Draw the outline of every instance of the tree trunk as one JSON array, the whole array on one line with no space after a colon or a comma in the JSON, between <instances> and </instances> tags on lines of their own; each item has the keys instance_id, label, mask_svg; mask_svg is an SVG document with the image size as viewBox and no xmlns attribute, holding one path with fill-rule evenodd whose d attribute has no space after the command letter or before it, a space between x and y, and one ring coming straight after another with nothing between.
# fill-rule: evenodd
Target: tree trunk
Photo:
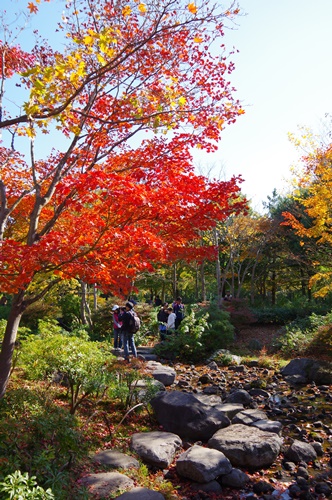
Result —
<instances>
[{"instance_id":1,"label":"tree trunk","mask_svg":"<svg viewBox=\"0 0 332 500\"><path fill-rule=\"evenodd\" d=\"M95 283L93 287L93 293L94 307L94 311L96 312L98 308L98 301L97 303L98 299L97 288L97 283Z\"/></svg>"},{"instance_id":2,"label":"tree trunk","mask_svg":"<svg viewBox=\"0 0 332 500\"><path fill-rule=\"evenodd\" d=\"M214 242L214 244L218 250L218 252L216 262L216 270L217 290L217 294L218 306L221 307L222 301L222 290L223 286L221 274L221 268L219 252L219 242L217 230L215 227L213 230Z\"/></svg>"},{"instance_id":3,"label":"tree trunk","mask_svg":"<svg viewBox=\"0 0 332 500\"><path fill-rule=\"evenodd\" d=\"M5 394L11 372L13 355L15 347L15 343L18 329L22 315L26 307L24 300L24 296L25 292L23 290L14 296L8 319L6 328L1 348L0 357L0 400Z\"/></svg>"},{"instance_id":4,"label":"tree trunk","mask_svg":"<svg viewBox=\"0 0 332 500\"><path fill-rule=\"evenodd\" d=\"M173 265L172 288L173 294L173 299L175 300L178 295L177 278L177 266L175 262Z\"/></svg>"},{"instance_id":5,"label":"tree trunk","mask_svg":"<svg viewBox=\"0 0 332 500\"><path fill-rule=\"evenodd\" d=\"M87 296L87 285L84 281L80 281L81 287L81 317L82 324L92 326L91 317L91 311L88 303Z\"/></svg>"},{"instance_id":6,"label":"tree trunk","mask_svg":"<svg viewBox=\"0 0 332 500\"><path fill-rule=\"evenodd\" d=\"M200 267L201 288L201 290L202 301L205 302L206 302L207 298L206 293L206 289L205 270L205 261L203 260Z\"/></svg>"}]
</instances>

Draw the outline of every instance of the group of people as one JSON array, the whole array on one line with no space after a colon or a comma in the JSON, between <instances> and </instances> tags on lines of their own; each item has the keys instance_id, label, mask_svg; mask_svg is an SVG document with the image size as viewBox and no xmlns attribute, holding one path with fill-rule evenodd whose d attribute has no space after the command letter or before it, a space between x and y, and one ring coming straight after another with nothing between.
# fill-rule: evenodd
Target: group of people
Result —
<instances>
[{"instance_id":1,"label":"group of people","mask_svg":"<svg viewBox=\"0 0 332 500\"><path fill-rule=\"evenodd\" d=\"M184 307L181 296L177 298L170 307L166 302L162 304L157 314L157 318L159 323L159 332L161 340L165 340L167 336L175 332L178 328L184 316Z\"/></svg>"},{"instance_id":2,"label":"group of people","mask_svg":"<svg viewBox=\"0 0 332 500\"><path fill-rule=\"evenodd\" d=\"M124 351L124 357L126 361L129 361L129 348L132 354L136 359L137 355L137 351L135 345L134 332L132 329L132 322L134 303L127 301L125 306L121 307L115 304L112 309L113 315L113 325L114 341L113 345L115 349L123 347Z\"/></svg>"},{"instance_id":3,"label":"group of people","mask_svg":"<svg viewBox=\"0 0 332 500\"><path fill-rule=\"evenodd\" d=\"M133 330L133 318L136 314L134 310L134 304L128 300L124 306L114 305L112 309L113 317L113 345L114 349L124 349L124 356L126 361L129 361L129 349L135 358L137 358L137 351L135 343L135 330ZM161 306L157 314L157 318L159 323L159 332L161 340L165 340L167 336L175 332L179 326L184 316L184 307L181 297L177 297L171 306L167 303L157 303Z\"/></svg>"}]
</instances>

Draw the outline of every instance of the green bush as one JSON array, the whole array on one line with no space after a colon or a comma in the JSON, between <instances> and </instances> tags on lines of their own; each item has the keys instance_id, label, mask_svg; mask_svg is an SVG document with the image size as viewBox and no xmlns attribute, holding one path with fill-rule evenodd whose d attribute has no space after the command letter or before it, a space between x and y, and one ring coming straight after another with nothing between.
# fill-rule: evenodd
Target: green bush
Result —
<instances>
[{"instance_id":1,"label":"green bush","mask_svg":"<svg viewBox=\"0 0 332 500\"><path fill-rule=\"evenodd\" d=\"M154 397L159 388L154 384L154 380L150 377L144 377L134 364L131 366L120 364L115 361L114 365L111 364L108 369L115 375L113 381L110 385L108 391L108 395L113 401L117 401L120 409L127 410L140 402L144 405L148 404L150 400ZM144 381L144 389L138 382Z\"/></svg>"},{"instance_id":2,"label":"green bush","mask_svg":"<svg viewBox=\"0 0 332 500\"><path fill-rule=\"evenodd\" d=\"M40 320L47 321L54 321L59 316L60 310L56 303L51 304L43 301L37 301L29 306L24 312L20 323L22 328L23 327L29 328L32 332L36 333L38 329L38 324Z\"/></svg>"},{"instance_id":3,"label":"green bush","mask_svg":"<svg viewBox=\"0 0 332 500\"><path fill-rule=\"evenodd\" d=\"M19 471L15 471L14 473L5 477L4 481L0 483L0 492L2 493L1 498L5 500L17 499L22 500L51 500L55 498L51 490L49 489L45 490L39 486L37 484L35 476L30 477L27 473L23 474Z\"/></svg>"},{"instance_id":4,"label":"green bush","mask_svg":"<svg viewBox=\"0 0 332 500\"><path fill-rule=\"evenodd\" d=\"M76 327L81 323L80 314L81 300L79 296L75 293L66 293L60 297L59 301L59 305L61 308L61 323L67 330L71 330Z\"/></svg>"},{"instance_id":5,"label":"green bush","mask_svg":"<svg viewBox=\"0 0 332 500\"><path fill-rule=\"evenodd\" d=\"M304 318L300 318L292 322L284 328L284 333L277 338L273 343L274 348L281 351L284 354L288 356L294 356L305 355L307 350L311 343L315 341L315 337L319 331L320 327L332 323L332 312L325 316L321 316L313 313L309 316Z\"/></svg>"},{"instance_id":6,"label":"green bush","mask_svg":"<svg viewBox=\"0 0 332 500\"><path fill-rule=\"evenodd\" d=\"M217 305L212 305L207 308L195 305L190 307L186 307L187 311L186 315L177 331L173 334L168 336L165 341L155 346L156 353L162 356L179 359L186 362L197 362L207 358L216 350L228 347L234 339L234 329L229 320L229 315L226 311L218 309Z\"/></svg>"},{"instance_id":7,"label":"green bush","mask_svg":"<svg viewBox=\"0 0 332 500\"><path fill-rule=\"evenodd\" d=\"M230 315L228 311L224 309L220 309L217 304L212 303L206 308L197 308L197 316L199 317L203 314L208 314L208 319L209 329L203 332L202 340L207 354L209 354L216 350L228 348L234 340L234 327L230 320Z\"/></svg>"},{"instance_id":8,"label":"green bush","mask_svg":"<svg viewBox=\"0 0 332 500\"><path fill-rule=\"evenodd\" d=\"M68 496L64 492L69 485L69 468L73 460L81 458L87 453L87 448L78 427L76 419L66 410L53 401L54 393L48 388L36 390L24 387L22 388L8 390L5 396L0 402L0 471L1 479L16 470L32 473L36 476L38 484L46 488L50 487L58 500L67 500Z\"/></svg>"},{"instance_id":9,"label":"green bush","mask_svg":"<svg viewBox=\"0 0 332 500\"><path fill-rule=\"evenodd\" d=\"M34 335L22 342L21 353L19 363L28 379L35 380L51 380L55 377L67 386L70 398L70 412L74 414L78 406L87 396L92 395L99 397L106 389L110 381L111 375L106 368L107 364L112 357L108 345L103 344L68 335L47 333L46 335Z\"/></svg>"}]
</instances>

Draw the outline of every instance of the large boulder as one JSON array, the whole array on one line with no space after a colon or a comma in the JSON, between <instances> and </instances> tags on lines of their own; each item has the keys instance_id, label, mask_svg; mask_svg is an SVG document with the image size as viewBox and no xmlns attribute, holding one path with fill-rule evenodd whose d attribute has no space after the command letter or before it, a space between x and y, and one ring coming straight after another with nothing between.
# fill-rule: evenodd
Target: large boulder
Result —
<instances>
[{"instance_id":1,"label":"large boulder","mask_svg":"<svg viewBox=\"0 0 332 500\"><path fill-rule=\"evenodd\" d=\"M294 377L298 377L299 380L304 382L304 383L313 381L317 384L332 384L332 364L328 362L317 361L313 359L309 358L296 358L291 360L287 365L280 370L281 373L285 379L294 382Z\"/></svg>"},{"instance_id":2,"label":"large boulder","mask_svg":"<svg viewBox=\"0 0 332 500\"><path fill-rule=\"evenodd\" d=\"M225 402L228 403L243 404L244 406L248 406L253 402L253 398L252 397L246 390L242 389L236 389L227 396Z\"/></svg>"},{"instance_id":3,"label":"large boulder","mask_svg":"<svg viewBox=\"0 0 332 500\"><path fill-rule=\"evenodd\" d=\"M317 458L317 454L314 448L310 443L306 443L298 440L294 440L294 441L288 449L285 454L285 459L289 461L297 463L301 461L307 462L311 462Z\"/></svg>"},{"instance_id":4,"label":"large boulder","mask_svg":"<svg viewBox=\"0 0 332 500\"><path fill-rule=\"evenodd\" d=\"M133 434L131 439L130 448L138 454L144 462L145 462L160 468L166 468L171 464L178 449L182 446L182 442L179 436L173 433L158 431L153 432L137 433Z\"/></svg>"},{"instance_id":5,"label":"large boulder","mask_svg":"<svg viewBox=\"0 0 332 500\"><path fill-rule=\"evenodd\" d=\"M123 474L116 472L101 472L99 473L91 474L85 477L81 480L81 484L87 487L93 496L93 498L104 498L109 496L110 494L115 493L120 490L125 490L132 489L135 485L133 480Z\"/></svg>"},{"instance_id":6,"label":"large boulder","mask_svg":"<svg viewBox=\"0 0 332 500\"><path fill-rule=\"evenodd\" d=\"M201 402L191 394L178 391L158 393L156 397L151 400L151 405L154 410L158 422L163 426L164 430L179 435L182 439L207 441L216 431L230 425L230 419L215 408L207 405Z\"/></svg>"},{"instance_id":7,"label":"large boulder","mask_svg":"<svg viewBox=\"0 0 332 500\"><path fill-rule=\"evenodd\" d=\"M153 490L147 489L149 488L136 487L129 491L124 493L117 497L116 498L116 499L123 500L165 500L165 497L159 492Z\"/></svg>"},{"instance_id":8,"label":"large boulder","mask_svg":"<svg viewBox=\"0 0 332 500\"><path fill-rule=\"evenodd\" d=\"M176 376L176 372L172 367L164 365L158 362L149 361L146 366L146 368L151 374L153 378L161 383L165 386L170 386L175 382Z\"/></svg>"},{"instance_id":9,"label":"large boulder","mask_svg":"<svg viewBox=\"0 0 332 500\"><path fill-rule=\"evenodd\" d=\"M231 462L233 466L244 467L250 469L256 469L268 467L275 461L280 451L282 443L282 439L277 434L269 432L265 432L255 427L241 424L233 424L225 429L217 431L208 442L208 446L214 449L221 451Z\"/></svg>"},{"instance_id":10,"label":"large boulder","mask_svg":"<svg viewBox=\"0 0 332 500\"><path fill-rule=\"evenodd\" d=\"M281 436L282 426L281 422L277 421L273 421L268 419L266 413L261 410L255 409L248 409L237 413L232 420L232 424L240 424L254 426L263 431L273 432Z\"/></svg>"},{"instance_id":11,"label":"large boulder","mask_svg":"<svg viewBox=\"0 0 332 500\"><path fill-rule=\"evenodd\" d=\"M217 450L212 450L198 445L194 445L179 456L176 462L176 468L179 475L200 483L207 483L222 475L231 473L232 467L230 462L223 453Z\"/></svg>"},{"instance_id":12,"label":"large boulder","mask_svg":"<svg viewBox=\"0 0 332 500\"><path fill-rule=\"evenodd\" d=\"M117 450L104 450L92 456L92 460L103 465L106 465L112 468L120 468L124 469L133 468L139 469L139 462L135 458L121 452Z\"/></svg>"}]
</instances>

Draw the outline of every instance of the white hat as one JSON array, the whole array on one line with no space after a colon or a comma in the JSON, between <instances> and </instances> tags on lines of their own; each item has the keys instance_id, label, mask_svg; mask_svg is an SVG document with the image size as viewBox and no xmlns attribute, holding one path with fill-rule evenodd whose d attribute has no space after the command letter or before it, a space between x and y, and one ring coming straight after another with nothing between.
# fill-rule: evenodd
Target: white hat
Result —
<instances>
[{"instance_id":1,"label":"white hat","mask_svg":"<svg viewBox=\"0 0 332 500\"><path fill-rule=\"evenodd\" d=\"M112 309L112 311L114 311L120 308L118 305L114 305Z\"/></svg>"}]
</instances>

